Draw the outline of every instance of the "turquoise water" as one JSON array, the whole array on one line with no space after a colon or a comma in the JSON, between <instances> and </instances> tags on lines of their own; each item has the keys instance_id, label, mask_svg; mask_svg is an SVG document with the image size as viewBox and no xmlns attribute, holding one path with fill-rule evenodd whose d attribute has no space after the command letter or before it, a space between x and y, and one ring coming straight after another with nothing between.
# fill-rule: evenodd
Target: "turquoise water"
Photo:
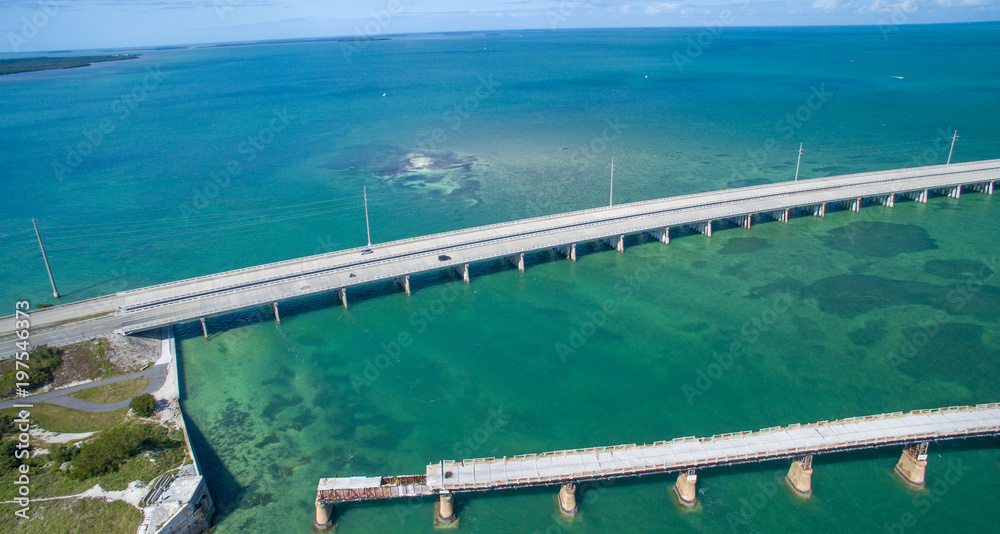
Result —
<instances>
[{"instance_id":1,"label":"turquoise water","mask_svg":"<svg viewBox=\"0 0 1000 534\"><path fill-rule=\"evenodd\" d=\"M28 219L38 218L60 288L67 300L365 243L360 187L368 187L375 242L604 204L611 156L616 164L616 203L793 178L798 142L804 142L803 178L945 162L952 129L959 129L955 161L998 157L998 25L903 27L886 41L877 29L727 29L679 72L672 59L699 30L573 31L402 37L376 42L347 58L337 42L147 51L140 60L0 79L2 186L9 202L2 222L3 298L52 301ZM497 264L478 265L469 286L445 274L417 277L412 298L384 285L357 292L346 312L330 297L285 304L280 328L263 309L210 320L207 342L196 325L180 325L184 406L221 515L218 532L308 532L318 477L420 473L432 461L665 439L900 410L998 400L998 208L994 198L969 192L959 200L940 198L778 223L675 238L669 246L630 240L626 254L589 250L576 264L537 254L524 274ZM570 522L557 517L553 490L459 496L463 532L882 531L988 530L1000 518L993 490L1000 478L996 441L932 446L927 492L910 492L890 474L898 450L817 458L813 498L798 500L779 482L784 463L705 471L699 479L699 508L678 510L663 476L582 489L580 516ZM433 503L349 506L339 521L340 532L430 532ZM67 173L53 170L104 118L115 128ZM736 341L743 345L720 376L709 369ZM417 154L431 157L432 169L403 171ZM602 318L597 312L609 301L616 311Z\"/></svg>"}]
</instances>

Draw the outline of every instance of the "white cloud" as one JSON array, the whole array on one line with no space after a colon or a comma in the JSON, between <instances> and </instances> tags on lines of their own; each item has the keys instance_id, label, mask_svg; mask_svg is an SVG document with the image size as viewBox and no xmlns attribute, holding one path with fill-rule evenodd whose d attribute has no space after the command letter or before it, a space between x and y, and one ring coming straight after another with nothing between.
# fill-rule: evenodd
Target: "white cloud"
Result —
<instances>
[{"instance_id":1,"label":"white cloud","mask_svg":"<svg viewBox=\"0 0 1000 534\"><path fill-rule=\"evenodd\" d=\"M661 3L647 6L644 11L647 14L658 14L665 11L678 11L682 4L676 3Z\"/></svg>"},{"instance_id":2,"label":"white cloud","mask_svg":"<svg viewBox=\"0 0 1000 534\"><path fill-rule=\"evenodd\" d=\"M837 9L839 6L839 0L814 0L812 3L812 7L815 9L830 11Z\"/></svg>"}]
</instances>

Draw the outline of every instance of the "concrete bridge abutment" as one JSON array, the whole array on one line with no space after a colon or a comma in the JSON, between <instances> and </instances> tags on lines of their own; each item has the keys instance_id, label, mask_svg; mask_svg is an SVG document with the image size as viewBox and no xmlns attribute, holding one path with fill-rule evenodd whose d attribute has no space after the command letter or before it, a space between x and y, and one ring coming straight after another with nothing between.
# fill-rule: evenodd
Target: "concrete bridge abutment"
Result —
<instances>
[{"instance_id":1,"label":"concrete bridge abutment","mask_svg":"<svg viewBox=\"0 0 1000 534\"><path fill-rule=\"evenodd\" d=\"M454 509L454 496L451 492L445 491L439 494L439 500L435 505L434 528L441 529L454 529L458 528L459 521Z\"/></svg>"},{"instance_id":2,"label":"concrete bridge abutment","mask_svg":"<svg viewBox=\"0 0 1000 534\"><path fill-rule=\"evenodd\" d=\"M804 497L808 497L812 495L811 479L813 471L812 466L813 455L807 455L795 459L792 464L785 478L786 481L797 495Z\"/></svg>"},{"instance_id":3,"label":"concrete bridge abutment","mask_svg":"<svg viewBox=\"0 0 1000 534\"><path fill-rule=\"evenodd\" d=\"M894 470L907 484L916 489L922 489L925 485L925 474L927 463L928 442L921 442L907 446L904 450Z\"/></svg>"},{"instance_id":4,"label":"concrete bridge abutment","mask_svg":"<svg viewBox=\"0 0 1000 534\"><path fill-rule=\"evenodd\" d=\"M316 517L314 525L315 528L320 531L325 531L333 528L336 515L336 507L332 504L326 504L317 499L316 504Z\"/></svg>"},{"instance_id":5,"label":"concrete bridge abutment","mask_svg":"<svg viewBox=\"0 0 1000 534\"><path fill-rule=\"evenodd\" d=\"M682 506L687 507L694 507L697 503L697 489L696 491L697 475L694 469L680 472L673 488L674 492Z\"/></svg>"},{"instance_id":6,"label":"concrete bridge abutment","mask_svg":"<svg viewBox=\"0 0 1000 534\"><path fill-rule=\"evenodd\" d=\"M559 510L564 516L571 517L576 515L578 511L578 507L576 499L576 485L572 483L561 485L558 497Z\"/></svg>"}]
</instances>

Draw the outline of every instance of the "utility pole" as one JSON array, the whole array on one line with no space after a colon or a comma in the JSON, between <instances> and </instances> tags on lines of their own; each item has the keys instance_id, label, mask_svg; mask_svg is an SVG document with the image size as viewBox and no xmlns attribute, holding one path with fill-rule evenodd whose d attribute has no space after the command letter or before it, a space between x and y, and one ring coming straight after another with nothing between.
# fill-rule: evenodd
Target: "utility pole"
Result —
<instances>
[{"instance_id":1,"label":"utility pole","mask_svg":"<svg viewBox=\"0 0 1000 534\"><path fill-rule=\"evenodd\" d=\"M56 287L52 274L44 247L42 243L35 219L32 219L33 226L41 251L43 259L53 292L53 296L58 299L60 296Z\"/></svg>"},{"instance_id":2,"label":"utility pole","mask_svg":"<svg viewBox=\"0 0 1000 534\"><path fill-rule=\"evenodd\" d=\"M366 187L364 185L363 188L364 202L366 223L367 241L367 248L369 249L371 248L371 244L370 229L368 212L366 191Z\"/></svg>"},{"instance_id":3,"label":"utility pole","mask_svg":"<svg viewBox=\"0 0 1000 534\"><path fill-rule=\"evenodd\" d=\"M948 159L946 164L950 164L955 144L955 142L957 139L957 130L954 131L954 132L950 150L949 153Z\"/></svg>"},{"instance_id":4,"label":"utility pole","mask_svg":"<svg viewBox=\"0 0 1000 534\"><path fill-rule=\"evenodd\" d=\"M794 181L797 181L799 175L799 171L801 162L801 158L803 151L803 143L800 142L800 147L798 153L798 159L796 168L795 179Z\"/></svg>"},{"instance_id":5,"label":"utility pole","mask_svg":"<svg viewBox=\"0 0 1000 534\"><path fill-rule=\"evenodd\" d=\"M613 192L614 170L614 159L612 156L611 165L611 179L610 194L609 207L614 205L613 204Z\"/></svg>"}]
</instances>

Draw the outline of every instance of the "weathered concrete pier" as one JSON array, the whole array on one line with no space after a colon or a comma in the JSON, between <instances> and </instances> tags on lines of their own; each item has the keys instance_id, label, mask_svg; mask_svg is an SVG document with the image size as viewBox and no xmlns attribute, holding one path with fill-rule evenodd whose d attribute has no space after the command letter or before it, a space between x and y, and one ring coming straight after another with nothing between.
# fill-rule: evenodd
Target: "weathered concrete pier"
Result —
<instances>
[{"instance_id":1,"label":"weathered concrete pier","mask_svg":"<svg viewBox=\"0 0 1000 534\"><path fill-rule=\"evenodd\" d=\"M604 243L624 254L628 235L670 243L671 235L690 230L711 237L713 230L734 226L750 229L753 223L774 220L784 222L801 215L824 217L830 209L859 210L868 205L892 207L899 198L925 202L934 194L959 199L963 190L991 194L1000 176L1000 160L974 162L846 175L707 192L611 206L497 224L403 240L241 269L127 291L32 312L32 339L39 344L61 345L110 334L138 332L190 321L201 321L204 335L210 332L203 319L253 307L272 306L276 321L281 321L276 303L321 293L337 293L343 306L347 307L349 288L394 280L406 291L412 291L410 276L424 272L455 270L464 281L470 282L470 265L504 258L523 272L529 253L556 251L575 261L580 243ZM0 319L0 358L16 352L13 315Z\"/></svg>"},{"instance_id":2,"label":"weathered concrete pier","mask_svg":"<svg viewBox=\"0 0 1000 534\"><path fill-rule=\"evenodd\" d=\"M560 486L556 504L563 515L577 514L576 484L587 481L678 472L673 490L680 504L689 507L697 503L697 470L706 468L787 459L793 460L785 479L796 495L807 497L812 494L813 456L820 454L903 445L904 450L894 471L909 485L918 489L924 485L929 442L1000 435L1000 403L907 412L900 412L718 435L706 438L685 437L643 445L623 445L520 455L509 458L485 458L456 461L442 461L428 465L424 475L381 477L345 477L319 479L316 500L316 528L323 530L334 525L337 504L409 497L438 497L433 524L440 527L451 526L459 521L453 504L454 494L539 486Z\"/></svg>"}]
</instances>

